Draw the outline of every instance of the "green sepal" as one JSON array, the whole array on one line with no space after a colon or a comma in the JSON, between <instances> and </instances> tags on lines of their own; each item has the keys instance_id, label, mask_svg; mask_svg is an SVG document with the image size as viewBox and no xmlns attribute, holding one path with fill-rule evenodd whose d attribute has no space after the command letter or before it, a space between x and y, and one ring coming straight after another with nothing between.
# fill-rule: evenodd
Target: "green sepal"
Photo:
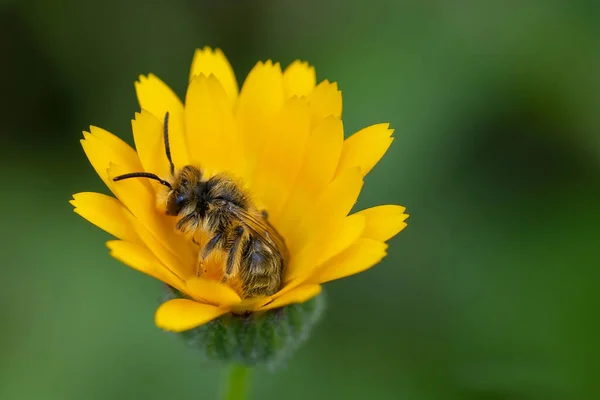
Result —
<instances>
[{"instance_id":1,"label":"green sepal","mask_svg":"<svg viewBox=\"0 0 600 400\"><path fill-rule=\"evenodd\" d=\"M178 333L191 347L200 351L202 358L209 360L241 364L247 366L265 365L272 368L279 366L289 358L292 354L309 336L313 327L320 319L325 307L325 297L323 293L304 303L292 304L279 308L261 312L257 312L240 315L229 313L196 328ZM168 286L167 299L178 298L185 298L182 294Z\"/></svg>"}]
</instances>

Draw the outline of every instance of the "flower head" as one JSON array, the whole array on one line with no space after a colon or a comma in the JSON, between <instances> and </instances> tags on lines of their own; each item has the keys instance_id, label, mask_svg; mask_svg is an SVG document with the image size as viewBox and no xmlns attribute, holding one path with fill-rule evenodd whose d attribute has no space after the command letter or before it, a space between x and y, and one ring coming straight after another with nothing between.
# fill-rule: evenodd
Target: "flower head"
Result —
<instances>
[{"instance_id":1,"label":"flower head","mask_svg":"<svg viewBox=\"0 0 600 400\"><path fill-rule=\"evenodd\" d=\"M345 140L341 117L342 98L336 84L325 80L316 85L315 69L306 63L295 61L282 72L279 63L260 62L251 70L240 90L231 67L221 51L205 48L196 51L192 64L185 101L181 101L167 85L154 75L141 76L135 86L141 110L132 122L135 150L113 134L95 126L84 133L83 148L91 164L115 197L89 192L74 195L75 212L117 238L107 243L113 257L134 268L166 283L180 296L166 301L156 310L155 321L159 327L176 332L190 330L226 314L236 315L266 311L309 300L321 292L321 284L366 270L386 256L387 241L406 226L404 208L396 205L378 206L349 215L362 189L363 179L386 152L393 139L389 124L376 124L358 131ZM200 171L197 181L183 180L179 175L186 165ZM191 188L187 198L180 189L184 183ZM263 281L271 282L271 290L261 287ZM217 183L227 186L217 194ZM259 289L248 290L250 284ZM209 188L207 182L217 182Z\"/></svg>"}]
</instances>

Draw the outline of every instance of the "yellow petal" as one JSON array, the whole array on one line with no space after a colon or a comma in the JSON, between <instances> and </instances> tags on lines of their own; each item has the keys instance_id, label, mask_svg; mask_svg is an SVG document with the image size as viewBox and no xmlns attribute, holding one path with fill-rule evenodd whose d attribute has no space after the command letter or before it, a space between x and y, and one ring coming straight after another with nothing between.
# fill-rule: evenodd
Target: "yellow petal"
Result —
<instances>
[{"instance_id":1,"label":"yellow petal","mask_svg":"<svg viewBox=\"0 0 600 400\"><path fill-rule=\"evenodd\" d=\"M265 304L269 301L271 301L271 297L266 297L262 297L250 298L243 300L236 304L234 304L229 307L231 311L236 314L242 314L249 311L251 312L260 309L261 306Z\"/></svg>"},{"instance_id":2,"label":"yellow petal","mask_svg":"<svg viewBox=\"0 0 600 400\"><path fill-rule=\"evenodd\" d=\"M389 124L383 122L382 124L372 125L357 132L344 141L342 153L337 172L339 174L346 169L360 166L363 176L367 175L383 156L393 141L392 135L394 130L389 128Z\"/></svg>"},{"instance_id":3,"label":"yellow petal","mask_svg":"<svg viewBox=\"0 0 600 400\"><path fill-rule=\"evenodd\" d=\"M186 96L185 119L185 126L191 159L193 163L211 171L227 172L241 178L245 178L245 159L243 149L239 139L232 109L222 86L214 76L207 77L203 75L198 75L190 82Z\"/></svg>"},{"instance_id":4,"label":"yellow petal","mask_svg":"<svg viewBox=\"0 0 600 400\"><path fill-rule=\"evenodd\" d=\"M189 159L184 135L183 118L183 105L175 93L161 80L151 73L147 76L141 75L135 85L137 95L141 110L145 109L155 116L159 121L163 121L167 112L169 113L168 132L171 155L177 169L189 164Z\"/></svg>"},{"instance_id":5,"label":"yellow petal","mask_svg":"<svg viewBox=\"0 0 600 400\"><path fill-rule=\"evenodd\" d=\"M229 306L240 303L241 299L237 293L232 288L214 280L209 280L197 277L192 277L186 281L186 293L198 301L208 303L219 306Z\"/></svg>"},{"instance_id":6,"label":"yellow petal","mask_svg":"<svg viewBox=\"0 0 600 400\"><path fill-rule=\"evenodd\" d=\"M202 49L196 49L191 66L189 79L191 82L194 77L202 74L209 77L212 73L220 83L224 90L229 101L230 107L234 104L238 94L238 84L233 70L230 64L221 49L217 48L213 50L207 46Z\"/></svg>"},{"instance_id":7,"label":"yellow petal","mask_svg":"<svg viewBox=\"0 0 600 400\"><path fill-rule=\"evenodd\" d=\"M129 221L130 212L115 198L98 193L86 192L76 194L70 202L75 207L74 212L78 214L93 224L104 230L110 234L120 239L135 243L141 242Z\"/></svg>"},{"instance_id":8,"label":"yellow petal","mask_svg":"<svg viewBox=\"0 0 600 400\"><path fill-rule=\"evenodd\" d=\"M141 162L145 171L155 174L165 179L171 174L168 159L165 152L163 128L163 120L160 120L147 110L143 110L135 114L135 118L132 122L132 129L136 148ZM159 182L149 181L153 185L160 186Z\"/></svg>"},{"instance_id":9,"label":"yellow petal","mask_svg":"<svg viewBox=\"0 0 600 400\"><path fill-rule=\"evenodd\" d=\"M192 250L182 238L172 233L174 230L164 232L157 237L153 234L137 219L133 218L132 223L133 226L144 245L159 259L161 263L175 275L184 280L196 274L196 258Z\"/></svg>"},{"instance_id":10,"label":"yellow petal","mask_svg":"<svg viewBox=\"0 0 600 400\"><path fill-rule=\"evenodd\" d=\"M137 270L163 282L182 292L185 287L183 281L175 275L161 263L149 249L142 245L116 240L107 242L107 246L111 251L111 256L125 264Z\"/></svg>"},{"instance_id":11,"label":"yellow petal","mask_svg":"<svg viewBox=\"0 0 600 400\"><path fill-rule=\"evenodd\" d=\"M405 208L397 205L382 205L363 210L353 215L363 215L366 219L366 226L362 236L365 238L373 239L384 242L388 240L394 236L408 225L404 222L408 217L408 215L404 213Z\"/></svg>"},{"instance_id":12,"label":"yellow petal","mask_svg":"<svg viewBox=\"0 0 600 400\"><path fill-rule=\"evenodd\" d=\"M107 186L112 189L112 182L108 177L107 170L112 162L121 165L130 172L141 171L142 166L138 157L134 150L115 136L97 127L91 127L90 132L83 132L84 138L81 143L85 153L96 172ZM146 186L149 190L150 187L146 182Z\"/></svg>"},{"instance_id":13,"label":"yellow petal","mask_svg":"<svg viewBox=\"0 0 600 400\"><path fill-rule=\"evenodd\" d=\"M361 215L352 215L345 218L340 226L337 227L337 230L332 230L328 243L324 253L320 254L315 259L317 265L322 263L340 253L352 245L362 234L366 225L365 217Z\"/></svg>"},{"instance_id":14,"label":"yellow petal","mask_svg":"<svg viewBox=\"0 0 600 400\"><path fill-rule=\"evenodd\" d=\"M249 171L253 171L258 161L258 154L263 145L267 130L273 118L282 107L284 102L284 86L280 63L273 64L270 60L264 63L259 62L249 73L242 87L236 106L236 119L242 144L245 150Z\"/></svg>"},{"instance_id":15,"label":"yellow petal","mask_svg":"<svg viewBox=\"0 0 600 400\"><path fill-rule=\"evenodd\" d=\"M161 214L155 207L155 195L149 190L144 189L143 183L146 179L132 179L114 182L113 189L121 201L133 215L132 223L139 237L146 245L161 261L166 266L179 276L185 276L194 273L195 258L192 253L192 249L184 238L175 233L175 218ZM120 166L112 165L108 171L110 178L123 174L125 170Z\"/></svg>"},{"instance_id":16,"label":"yellow petal","mask_svg":"<svg viewBox=\"0 0 600 400\"><path fill-rule=\"evenodd\" d=\"M304 182L308 182L312 184L312 188L317 191L321 189L332 180L341 155L344 138L343 124L339 117L329 116L321 121L313 130L308 144L308 148L302 171L302 177Z\"/></svg>"},{"instance_id":17,"label":"yellow petal","mask_svg":"<svg viewBox=\"0 0 600 400\"><path fill-rule=\"evenodd\" d=\"M303 62L299 60L296 60L287 67L283 73L284 86L286 98L307 96L312 92L316 84L316 75L315 68L307 63L309 62Z\"/></svg>"},{"instance_id":18,"label":"yellow petal","mask_svg":"<svg viewBox=\"0 0 600 400\"><path fill-rule=\"evenodd\" d=\"M169 252L177 257L180 265L188 266L188 270L193 267L194 258L191 254L191 248L182 240L174 235L174 221L156 211L156 196L149 184L148 179L128 179L113 183L113 178L126 173L139 172L142 168L138 160L129 160L118 156L118 152L113 151L103 142L93 135L84 133L86 138L82 143L87 154L93 166L103 178L111 190L133 216L131 220L138 235L143 242L148 243L140 234L140 230L135 227L136 222L142 225L143 231L147 230L152 237L167 248ZM113 161L126 163L126 166L113 164ZM175 268L173 265L165 264L170 267ZM185 268L177 266L181 269L185 272Z\"/></svg>"},{"instance_id":19,"label":"yellow petal","mask_svg":"<svg viewBox=\"0 0 600 400\"><path fill-rule=\"evenodd\" d=\"M387 245L377 240L361 238L356 241L353 245L329 261L316 272L310 281L315 282L322 283L359 273L371 267L379 262L386 254Z\"/></svg>"},{"instance_id":20,"label":"yellow petal","mask_svg":"<svg viewBox=\"0 0 600 400\"><path fill-rule=\"evenodd\" d=\"M191 300L183 299L172 299L162 304L157 310L155 314L155 322L158 327L168 331L179 332L185 331L197 327L206 323L228 312L228 310L210 305L196 302Z\"/></svg>"},{"instance_id":21,"label":"yellow petal","mask_svg":"<svg viewBox=\"0 0 600 400\"><path fill-rule=\"evenodd\" d=\"M291 280L285 283L281 289L273 295L255 299L258 300L247 305L254 307L249 310L258 310L264 306L272 301L285 295L289 292L295 289L299 286L306 283L307 280L312 277L311 274L306 274ZM248 299L241 302L243 304L248 302Z\"/></svg>"},{"instance_id":22,"label":"yellow petal","mask_svg":"<svg viewBox=\"0 0 600 400\"><path fill-rule=\"evenodd\" d=\"M321 286L317 284L304 284L293 289L279 297L276 298L271 302L263 306L260 310L267 310L282 307L294 303L302 303L307 301L319 294L321 291Z\"/></svg>"},{"instance_id":23,"label":"yellow petal","mask_svg":"<svg viewBox=\"0 0 600 400\"><path fill-rule=\"evenodd\" d=\"M156 207L155 195L148 185L148 179L144 178L132 178L114 182L113 179L118 176L128 173L139 172L118 164L110 163L107 169L107 175L111 183L111 188L123 205L137 218L154 231L160 231L163 227L156 222L158 217Z\"/></svg>"},{"instance_id":24,"label":"yellow petal","mask_svg":"<svg viewBox=\"0 0 600 400\"><path fill-rule=\"evenodd\" d=\"M338 224L328 226L317 235L303 248L292 259L286 271L284 281L287 282L300 276L310 273L325 262L348 248L360 238L365 228L366 222L366 218L361 215L355 214L345 218Z\"/></svg>"},{"instance_id":25,"label":"yellow petal","mask_svg":"<svg viewBox=\"0 0 600 400\"><path fill-rule=\"evenodd\" d=\"M302 210L293 210L300 213L294 217L291 224L281 227L284 235L288 241L287 244L291 254L295 254L314 237L319 235L323 231L327 230L331 226L338 226L348 214L356 202L360 193L363 183L362 177L358 169L351 169L346 171L331 182L315 200L310 208ZM289 229L290 225L294 228Z\"/></svg>"},{"instance_id":26,"label":"yellow petal","mask_svg":"<svg viewBox=\"0 0 600 400\"><path fill-rule=\"evenodd\" d=\"M339 161L344 138L342 122L338 117L330 116L321 121L313 130L308 140L306 152L298 178L286 203L277 217L279 224L286 232L295 229L294 220L314 204L315 199L319 197L324 189L332 180Z\"/></svg>"},{"instance_id":27,"label":"yellow petal","mask_svg":"<svg viewBox=\"0 0 600 400\"><path fill-rule=\"evenodd\" d=\"M302 179L299 174L303 162L306 145L310 131L310 115L308 106L305 101L297 98L293 98L288 100L275 118L273 124L269 127L264 145L259 154L259 161L256 167L251 187L254 195L261 199L262 203L266 206L269 213L271 222L277 227L279 212L290 194L298 179Z\"/></svg>"},{"instance_id":28,"label":"yellow petal","mask_svg":"<svg viewBox=\"0 0 600 400\"><path fill-rule=\"evenodd\" d=\"M265 298L258 308L262 307L262 306L276 298L280 297L306 282L312 275L303 275L293 279L285 282L283 286L279 291L272 295Z\"/></svg>"},{"instance_id":29,"label":"yellow petal","mask_svg":"<svg viewBox=\"0 0 600 400\"><path fill-rule=\"evenodd\" d=\"M327 80L324 80L316 86L309 96L308 100L311 107L313 124L314 125L318 124L319 121L331 115L338 117L341 117L342 111L342 95L339 90L336 82L331 83Z\"/></svg>"},{"instance_id":30,"label":"yellow petal","mask_svg":"<svg viewBox=\"0 0 600 400\"><path fill-rule=\"evenodd\" d=\"M138 163L138 156L135 150L120 138L113 134L105 130L91 125L90 129L90 133L104 143L116 153L120 159L128 160L132 163Z\"/></svg>"}]
</instances>

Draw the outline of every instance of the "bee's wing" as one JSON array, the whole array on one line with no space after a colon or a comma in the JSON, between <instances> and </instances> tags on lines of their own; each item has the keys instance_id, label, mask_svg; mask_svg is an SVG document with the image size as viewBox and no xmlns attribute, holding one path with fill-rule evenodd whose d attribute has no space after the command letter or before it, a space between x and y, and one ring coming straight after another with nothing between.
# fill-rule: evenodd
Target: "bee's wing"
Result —
<instances>
[{"instance_id":1,"label":"bee's wing","mask_svg":"<svg viewBox=\"0 0 600 400\"><path fill-rule=\"evenodd\" d=\"M247 229L251 232L253 236L259 239L271 248L273 252L280 254L285 259L287 259L287 249L284 240L281 236L269 222L262 218L258 218L243 208L237 207L233 207L232 213L237 216Z\"/></svg>"}]
</instances>

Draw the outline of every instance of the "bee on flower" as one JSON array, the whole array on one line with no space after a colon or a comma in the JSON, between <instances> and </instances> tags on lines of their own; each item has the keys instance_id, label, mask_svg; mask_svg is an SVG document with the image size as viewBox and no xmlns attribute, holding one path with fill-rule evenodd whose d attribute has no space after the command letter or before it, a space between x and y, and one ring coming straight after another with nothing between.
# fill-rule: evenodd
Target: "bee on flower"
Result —
<instances>
[{"instance_id":1,"label":"bee on flower","mask_svg":"<svg viewBox=\"0 0 600 400\"><path fill-rule=\"evenodd\" d=\"M323 283L359 273L375 265L386 255L387 241L406 226L405 207L393 205L378 206L350 214L363 187L363 179L383 156L393 141L392 130L387 123L371 125L345 138L342 120L342 96L336 84L325 80L317 84L315 70L305 62L295 61L282 71L279 63L260 62L250 71L240 90L231 66L221 51L207 48L196 50L192 63L186 95L183 103L167 85L154 75L141 76L135 85L140 108L132 123L135 150L116 136L98 127L91 127L81 142L90 163L115 197L87 192L75 194L72 202L76 213L116 237L107 244L113 257L128 265L165 283L173 295L156 310L155 319L157 327L176 332L190 331L216 320L269 315L270 311L305 303L319 294Z\"/></svg>"}]
</instances>

